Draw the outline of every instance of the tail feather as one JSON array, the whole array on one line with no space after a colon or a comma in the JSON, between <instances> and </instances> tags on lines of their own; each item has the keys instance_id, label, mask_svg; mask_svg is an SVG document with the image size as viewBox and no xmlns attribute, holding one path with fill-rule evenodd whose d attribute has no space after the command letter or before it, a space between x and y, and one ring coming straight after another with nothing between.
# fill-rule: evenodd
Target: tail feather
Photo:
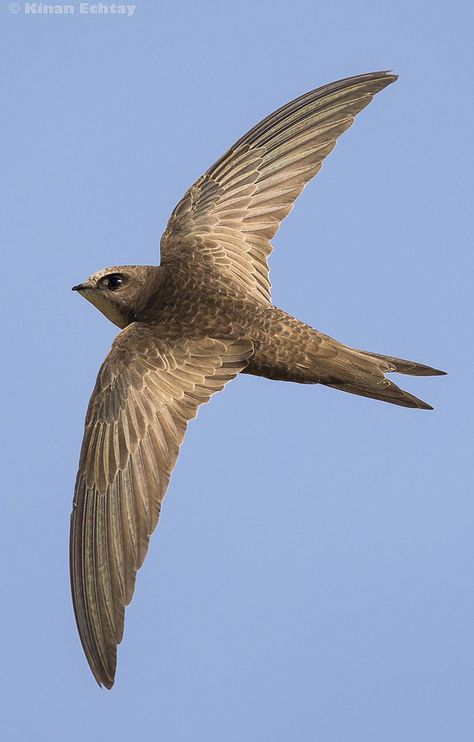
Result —
<instances>
[{"instance_id":1,"label":"tail feather","mask_svg":"<svg viewBox=\"0 0 474 742\"><path fill-rule=\"evenodd\" d=\"M357 395L375 399L401 406L422 409L434 409L431 405L402 389L384 376L388 373L395 372L417 376L442 375L446 372L416 362L350 348L337 343L339 353L331 358L332 371L338 368L340 372L321 382L327 386Z\"/></svg>"},{"instance_id":2,"label":"tail feather","mask_svg":"<svg viewBox=\"0 0 474 742\"><path fill-rule=\"evenodd\" d=\"M431 405L402 389L392 382L385 378L385 383L375 380L370 383L364 384L355 382L351 383L337 384L326 384L327 386L357 395L374 399L405 407L432 410L433 408Z\"/></svg>"},{"instance_id":3,"label":"tail feather","mask_svg":"<svg viewBox=\"0 0 474 742\"><path fill-rule=\"evenodd\" d=\"M446 372L420 363L385 355L368 352L368 351L359 350L356 352L382 360L393 366L393 371L408 375L421 376L446 375Z\"/></svg>"}]
</instances>

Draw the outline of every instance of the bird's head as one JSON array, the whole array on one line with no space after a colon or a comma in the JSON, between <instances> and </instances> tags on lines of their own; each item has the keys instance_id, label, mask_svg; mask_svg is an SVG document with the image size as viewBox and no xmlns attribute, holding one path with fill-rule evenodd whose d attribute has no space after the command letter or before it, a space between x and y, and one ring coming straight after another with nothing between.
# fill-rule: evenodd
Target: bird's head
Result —
<instances>
[{"instance_id":1,"label":"bird's head","mask_svg":"<svg viewBox=\"0 0 474 742\"><path fill-rule=\"evenodd\" d=\"M114 266L99 271L90 276L86 281L73 287L72 290L77 291L104 314L108 319L120 328L124 328L134 320L137 313L152 289L159 268L155 266Z\"/></svg>"}]
</instances>

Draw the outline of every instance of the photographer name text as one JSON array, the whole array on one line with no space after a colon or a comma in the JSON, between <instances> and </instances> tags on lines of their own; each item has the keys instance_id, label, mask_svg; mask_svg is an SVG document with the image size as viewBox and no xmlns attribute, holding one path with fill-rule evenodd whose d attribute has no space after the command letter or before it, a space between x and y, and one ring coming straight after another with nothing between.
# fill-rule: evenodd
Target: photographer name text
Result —
<instances>
[{"instance_id":1,"label":"photographer name text","mask_svg":"<svg viewBox=\"0 0 474 742\"><path fill-rule=\"evenodd\" d=\"M136 4L104 3L89 3L83 2L76 4L51 4L27 2L21 5L17 3L12 3L9 7L9 12L15 15L21 13L28 15L98 15L102 16L107 15L120 15L130 17L134 15L136 8Z\"/></svg>"}]
</instances>

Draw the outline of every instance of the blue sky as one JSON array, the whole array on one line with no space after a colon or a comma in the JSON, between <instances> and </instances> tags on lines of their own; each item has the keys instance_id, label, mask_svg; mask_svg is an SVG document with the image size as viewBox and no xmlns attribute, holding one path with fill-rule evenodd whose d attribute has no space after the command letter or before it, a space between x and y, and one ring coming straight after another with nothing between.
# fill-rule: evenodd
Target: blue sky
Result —
<instances>
[{"instance_id":1,"label":"blue sky","mask_svg":"<svg viewBox=\"0 0 474 742\"><path fill-rule=\"evenodd\" d=\"M146 740L383 742L472 740L474 732L472 417L472 215L472 3L410 2L187 2L138 2L133 17L88 15L42 16L0 8L3 91L2 177L4 398L1 656L1 726L7 742ZM114 690L100 690L92 679L76 634L68 583L68 526L84 416L97 371L117 330L69 288L97 269L112 264L158 262L160 236L172 208L187 188L231 143L271 110L313 87L345 76L378 69L395 69L401 79L378 96L342 139L277 235L271 264L275 303L321 330L352 345L430 363L450 372L445 378L403 379L404 386L436 406L433 413L395 407L325 389L240 377L203 409L189 430L127 619Z\"/></svg>"}]
</instances>

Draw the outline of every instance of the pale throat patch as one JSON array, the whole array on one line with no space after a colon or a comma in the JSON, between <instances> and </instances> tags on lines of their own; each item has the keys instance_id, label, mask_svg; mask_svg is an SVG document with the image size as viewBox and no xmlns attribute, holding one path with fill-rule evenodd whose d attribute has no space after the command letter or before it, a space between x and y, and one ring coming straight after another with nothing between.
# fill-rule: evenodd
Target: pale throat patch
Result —
<instances>
[{"instance_id":1,"label":"pale throat patch","mask_svg":"<svg viewBox=\"0 0 474 742\"><path fill-rule=\"evenodd\" d=\"M114 302L110 301L101 290L89 289L82 289L81 294L114 324L123 330L130 322L129 317L122 313Z\"/></svg>"}]
</instances>

